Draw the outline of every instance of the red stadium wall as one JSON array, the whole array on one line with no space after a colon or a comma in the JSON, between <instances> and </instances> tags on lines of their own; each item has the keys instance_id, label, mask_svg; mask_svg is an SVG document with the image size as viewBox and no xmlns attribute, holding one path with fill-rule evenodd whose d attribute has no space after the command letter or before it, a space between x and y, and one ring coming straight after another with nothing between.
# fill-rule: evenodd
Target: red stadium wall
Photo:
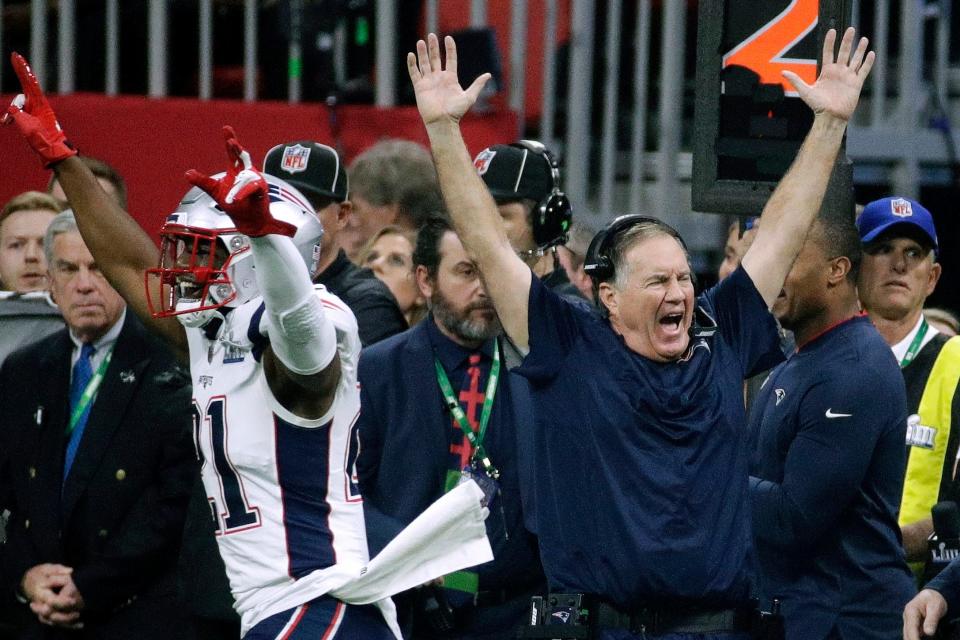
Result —
<instances>
[{"instance_id":1,"label":"red stadium wall","mask_svg":"<svg viewBox=\"0 0 960 640\"><path fill-rule=\"evenodd\" d=\"M322 104L290 105L278 102L200 101L189 99L150 99L142 97L107 97L91 94L79 94L63 97L51 96L51 103L71 141L85 154L102 159L116 167L128 182L130 212L155 239L161 223L188 187L182 173L191 168L210 173L223 170L225 159L220 130L223 124L231 124L257 163L271 146L286 140L310 139L338 147L347 162L372 144L385 137L399 137L427 144L426 133L414 107L380 109L370 106L344 106L337 109L337 125L341 139L335 140L328 109ZM49 175L12 126L0 127L0 204L24 190L45 188ZM516 118L510 113L466 117L462 126L471 154L493 143L509 141L516 137ZM0 96L0 104L7 105L13 96Z\"/></svg>"}]
</instances>

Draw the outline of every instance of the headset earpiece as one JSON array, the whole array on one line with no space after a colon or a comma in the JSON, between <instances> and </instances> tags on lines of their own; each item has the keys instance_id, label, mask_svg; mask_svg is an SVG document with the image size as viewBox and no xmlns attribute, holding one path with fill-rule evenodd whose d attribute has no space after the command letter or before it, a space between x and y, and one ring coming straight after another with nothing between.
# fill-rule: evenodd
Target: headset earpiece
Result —
<instances>
[{"instance_id":1,"label":"headset earpiece","mask_svg":"<svg viewBox=\"0 0 960 640\"><path fill-rule=\"evenodd\" d=\"M609 255L609 251L613 245L616 238L624 231L638 224L645 223L652 223L663 226L668 229L683 243L678 234L670 227L658 219L638 214L629 214L617 217L605 228L597 233L589 245L584 264L584 271L597 283L612 279L615 275L615 267Z\"/></svg>"},{"instance_id":2,"label":"headset earpiece","mask_svg":"<svg viewBox=\"0 0 960 640\"><path fill-rule=\"evenodd\" d=\"M535 242L538 248L542 250L565 243L572 221L572 208L568 198L562 191L560 187L560 175L558 163L546 147L537 141L529 140L522 140L511 145L529 152L543 158L550 168L551 178L552 183L550 193L534 206L532 218L532 229Z\"/></svg>"}]
</instances>

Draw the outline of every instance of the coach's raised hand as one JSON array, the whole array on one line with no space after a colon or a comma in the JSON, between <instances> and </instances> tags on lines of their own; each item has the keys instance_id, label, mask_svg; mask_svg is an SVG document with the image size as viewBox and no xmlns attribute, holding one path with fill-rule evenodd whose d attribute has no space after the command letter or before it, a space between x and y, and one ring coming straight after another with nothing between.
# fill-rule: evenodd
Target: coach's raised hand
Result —
<instances>
[{"instance_id":1,"label":"coach's raised hand","mask_svg":"<svg viewBox=\"0 0 960 640\"><path fill-rule=\"evenodd\" d=\"M465 91L460 85L457 73L457 52L455 43L452 37L446 36L444 40L446 52L446 69L441 62L439 42L436 35L431 33L425 42L421 40L417 42L417 53L407 53L407 67L414 88L418 108L425 125L429 128L431 124L446 121L457 123L476 101L480 92L492 75L488 73L481 74Z\"/></svg>"},{"instance_id":2,"label":"coach's raised hand","mask_svg":"<svg viewBox=\"0 0 960 640\"><path fill-rule=\"evenodd\" d=\"M18 53L12 52L11 61L16 74L19 79L23 93L17 95L7 109L2 119L3 124L14 124L33 149L40 157L44 167L49 168L56 163L77 154L77 150L70 145L51 107L27 61Z\"/></svg>"},{"instance_id":3,"label":"coach's raised hand","mask_svg":"<svg viewBox=\"0 0 960 640\"><path fill-rule=\"evenodd\" d=\"M875 52L867 52L868 38L860 38L855 50L852 49L856 31L852 27L847 29L843 36L836 57L834 53L837 32L830 28L824 39L820 73L814 85L808 85L796 74L790 71L784 71L783 75L793 84L803 101L818 115L822 114L848 121L856 108L862 87L874 63Z\"/></svg>"}]
</instances>

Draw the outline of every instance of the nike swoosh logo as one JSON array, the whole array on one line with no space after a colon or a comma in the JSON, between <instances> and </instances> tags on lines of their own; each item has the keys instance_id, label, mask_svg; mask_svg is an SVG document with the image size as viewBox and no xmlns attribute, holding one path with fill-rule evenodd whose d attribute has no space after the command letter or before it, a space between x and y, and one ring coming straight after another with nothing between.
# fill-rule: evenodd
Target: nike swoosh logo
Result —
<instances>
[{"instance_id":1,"label":"nike swoosh logo","mask_svg":"<svg viewBox=\"0 0 960 640\"><path fill-rule=\"evenodd\" d=\"M832 409L828 409L825 413L826 418L831 419L835 418L852 417L852 414L840 413L836 413L832 412Z\"/></svg>"}]
</instances>

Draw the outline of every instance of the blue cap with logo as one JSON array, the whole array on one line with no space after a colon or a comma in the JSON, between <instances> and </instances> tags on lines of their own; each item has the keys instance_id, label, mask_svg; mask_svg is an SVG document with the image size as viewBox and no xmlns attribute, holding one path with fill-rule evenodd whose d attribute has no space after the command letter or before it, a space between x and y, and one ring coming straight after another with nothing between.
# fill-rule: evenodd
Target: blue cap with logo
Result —
<instances>
[{"instance_id":1,"label":"blue cap with logo","mask_svg":"<svg viewBox=\"0 0 960 640\"><path fill-rule=\"evenodd\" d=\"M907 224L912 225L921 231L929 239L936 255L938 252L938 240L932 216L928 210L919 203L910 199L894 196L873 201L866 205L856 222L862 243L867 243L873 240L888 229L896 225Z\"/></svg>"}]
</instances>

